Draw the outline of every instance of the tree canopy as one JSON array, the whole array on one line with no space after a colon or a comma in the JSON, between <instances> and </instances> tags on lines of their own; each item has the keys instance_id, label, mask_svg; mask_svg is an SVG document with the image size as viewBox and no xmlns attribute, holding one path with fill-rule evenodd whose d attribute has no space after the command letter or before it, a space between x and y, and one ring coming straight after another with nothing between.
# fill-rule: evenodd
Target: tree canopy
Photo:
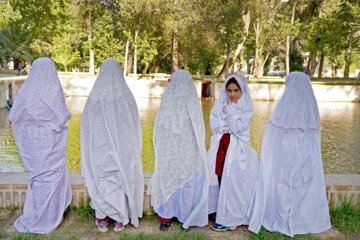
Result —
<instances>
[{"instance_id":1,"label":"tree canopy","mask_svg":"<svg viewBox=\"0 0 360 240\"><path fill-rule=\"evenodd\" d=\"M228 72L242 70L259 77L272 70L287 71L303 71L306 67L312 76L321 76L329 70L335 77L340 70L346 78L360 68L360 11L359 0L237 0L72 0L0 0L0 59L2 63L12 61L31 61L40 56L50 56L61 71L88 71L93 73L106 58L114 58L126 68L124 72L142 74L161 72L170 73L172 68L183 67L193 74L218 75L222 80Z\"/></svg>"}]
</instances>

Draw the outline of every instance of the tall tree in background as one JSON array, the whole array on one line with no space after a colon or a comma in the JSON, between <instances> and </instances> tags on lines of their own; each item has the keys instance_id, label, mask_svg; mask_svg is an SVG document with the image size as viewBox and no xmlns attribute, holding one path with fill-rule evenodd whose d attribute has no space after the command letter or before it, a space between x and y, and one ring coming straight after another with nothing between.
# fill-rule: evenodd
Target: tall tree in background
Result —
<instances>
[{"instance_id":1,"label":"tall tree in background","mask_svg":"<svg viewBox=\"0 0 360 240\"><path fill-rule=\"evenodd\" d=\"M247 39L249 31L251 15L251 12L248 6L247 2L230 0L224 0L220 6L220 10L218 10L219 27L220 31L218 30L219 38L225 47L225 60L223 64L222 68L218 76L220 80L221 79L225 79L227 73L241 53L244 47L245 42Z\"/></svg>"},{"instance_id":2,"label":"tall tree in background","mask_svg":"<svg viewBox=\"0 0 360 240\"><path fill-rule=\"evenodd\" d=\"M263 76L263 68L264 64L263 53L263 47L266 41L270 40L272 36L271 30L276 23L277 18L276 17L280 9L281 5L281 1L261 0L257 0L252 2L252 7L251 5L252 13L252 17L253 19L252 24L255 42L255 47L252 70L252 74L256 77L260 77ZM267 31L263 30L267 29Z\"/></svg>"},{"instance_id":3,"label":"tall tree in background","mask_svg":"<svg viewBox=\"0 0 360 240\"><path fill-rule=\"evenodd\" d=\"M343 19L343 26L347 31L348 39L346 45L345 59L344 78L349 78L350 66L352 62L352 51L360 48L360 11L359 0L351 0L349 1L344 1L344 2L341 8L341 19Z\"/></svg>"},{"instance_id":4,"label":"tall tree in background","mask_svg":"<svg viewBox=\"0 0 360 240\"><path fill-rule=\"evenodd\" d=\"M94 13L95 13L96 9L99 5L99 1L95 0L73 0L73 5L74 3L77 7L79 19L83 29L83 31L87 37L88 44L89 58L89 73L91 74L95 74L95 61L94 50L92 41L93 35L93 22L95 21L96 17Z\"/></svg>"},{"instance_id":5,"label":"tall tree in background","mask_svg":"<svg viewBox=\"0 0 360 240\"><path fill-rule=\"evenodd\" d=\"M51 42L52 37L56 34L58 24L61 23L64 17L64 0L45 0L41 1L41 4L34 4L34 1L30 0L9 0L10 4L15 12L18 12L20 16L13 24L13 28L14 27L21 30L22 32L27 33L28 38L26 42L32 44L34 49L39 49L44 56L48 54L49 45L53 42Z\"/></svg>"},{"instance_id":6,"label":"tall tree in background","mask_svg":"<svg viewBox=\"0 0 360 240\"><path fill-rule=\"evenodd\" d=\"M290 72L290 37L291 33L290 31L286 37L286 70L286 74L287 76ZM291 19L290 21L291 27L294 24L296 8L297 0L293 0L292 3Z\"/></svg>"}]
</instances>

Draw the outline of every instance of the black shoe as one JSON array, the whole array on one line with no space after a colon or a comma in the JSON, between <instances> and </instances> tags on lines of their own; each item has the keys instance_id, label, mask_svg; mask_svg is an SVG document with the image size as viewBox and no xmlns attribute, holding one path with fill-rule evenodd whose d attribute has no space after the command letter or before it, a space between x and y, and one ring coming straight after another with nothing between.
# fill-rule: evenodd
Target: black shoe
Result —
<instances>
[{"instance_id":1,"label":"black shoe","mask_svg":"<svg viewBox=\"0 0 360 240\"><path fill-rule=\"evenodd\" d=\"M161 222L159 230L160 229L162 231L167 231L169 228L171 224L170 222Z\"/></svg>"},{"instance_id":2,"label":"black shoe","mask_svg":"<svg viewBox=\"0 0 360 240\"><path fill-rule=\"evenodd\" d=\"M181 224L181 231L184 232L188 232L189 230L189 228L184 228Z\"/></svg>"}]
</instances>

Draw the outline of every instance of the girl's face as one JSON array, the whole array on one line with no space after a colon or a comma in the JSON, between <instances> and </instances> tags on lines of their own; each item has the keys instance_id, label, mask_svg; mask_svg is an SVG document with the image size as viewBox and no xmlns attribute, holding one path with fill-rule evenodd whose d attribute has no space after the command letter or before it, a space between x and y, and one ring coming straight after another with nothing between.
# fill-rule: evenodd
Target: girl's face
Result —
<instances>
[{"instance_id":1,"label":"girl's face","mask_svg":"<svg viewBox=\"0 0 360 240\"><path fill-rule=\"evenodd\" d=\"M227 96L230 100L232 103L236 103L241 96L242 93L240 88L234 83L230 83L227 87L226 92L227 92Z\"/></svg>"}]
</instances>

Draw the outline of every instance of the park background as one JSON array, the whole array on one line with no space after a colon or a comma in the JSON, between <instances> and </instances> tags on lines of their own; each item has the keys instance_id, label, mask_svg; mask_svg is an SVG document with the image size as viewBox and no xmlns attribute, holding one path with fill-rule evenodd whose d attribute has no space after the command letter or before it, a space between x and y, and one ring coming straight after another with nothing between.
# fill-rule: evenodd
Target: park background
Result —
<instances>
[{"instance_id":1,"label":"park background","mask_svg":"<svg viewBox=\"0 0 360 240\"><path fill-rule=\"evenodd\" d=\"M63 87L67 82L75 83L64 90L69 108L76 108L76 102L70 99L81 99L80 112L74 111L68 124L70 128L67 156L74 194L73 205L65 217L65 221L52 236L43 236L17 233L11 224L20 215L26 192L27 177L25 172L5 171L0 174L0 206L7 206L0 209L0 239L110 239L250 239L288 239L276 233L270 234L263 229L259 235L250 234L245 226L226 234L213 233L209 228L193 228L190 233L179 233L177 228L173 228L169 233L158 236L158 219L151 215L145 215L140 230L128 226L122 236L111 233L104 235L97 233L95 224L90 219L94 217L93 211L86 203L86 188L79 172L79 133L81 113L86 97L76 96L75 88L81 81L93 84L102 62L111 57L119 61L126 71L128 84L136 86L132 90L148 85L153 86L152 78L163 77L162 90L166 89L167 79L172 69L182 67L201 80L212 78L219 87L228 72L245 71L258 83L250 82L249 86L257 90L274 88L279 98L285 77L289 71L307 71L312 78L314 89L326 90L326 99L333 95L333 90L354 93L358 100L360 60L360 18L359 1L331 0L294 0L290 1L262 0L196 0L192 1L176 0L171 1L159 0L106 0L102 1L86 0L0 0L0 72L4 77L0 82L8 89L9 84L17 88L24 81L25 77L8 77L9 73L14 74L19 62L23 65L41 56L51 57L56 64ZM336 168L326 168L327 194L330 203L333 228L323 234L296 236L296 239L332 238L337 239L360 239L360 191L359 130L359 102L319 102L323 128L321 133L329 133L322 137L323 157L331 160ZM139 112L142 116L151 115L150 119L142 120L144 138L143 159L152 159L152 126L160 98L137 98L139 106L150 106ZM11 156L22 164L7 118L9 112L5 108L0 113L2 119L0 132L1 158ZM268 115L254 117L252 136L263 133ZM277 102L273 101L262 101L256 106L257 112L271 112ZM208 117L214 100L202 98L203 114ZM144 170L151 172L153 162L144 163ZM258 139L258 146L252 143L259 152L262 139ZM346 152L355 157L344 158ZM354 196L342 202L344 196ZM266 75L278 75L282 77L266 77ZM145 180L152 176L145 172ZM145 207L150 207L148 197ZM208 127L207 136L212 133ZM279 81L275 88L274 80Z\"/></svg>"},{"instance_id":2,"label":"park background","mask_svg":"<svg viewBox=\"0 0 360 240\"><path fill-rule=\"evenodd\" d=\"M0 58L2 69L17 68L19 62L31 62L38 57L45 56L53 58L59 71L88 72L93 75L105 60L111 57L120 62L128 74L170 73L172 68L183 67L192 74L214 75L223 80L229 71L243 71L257 78L274 72L285 76L290 71L302 71L306 68L311 77L357 77L360 71L360 9L358 0L250 0L123 0L119 1L113 0L0 0Z\"/></svg>"}]
</instances>

